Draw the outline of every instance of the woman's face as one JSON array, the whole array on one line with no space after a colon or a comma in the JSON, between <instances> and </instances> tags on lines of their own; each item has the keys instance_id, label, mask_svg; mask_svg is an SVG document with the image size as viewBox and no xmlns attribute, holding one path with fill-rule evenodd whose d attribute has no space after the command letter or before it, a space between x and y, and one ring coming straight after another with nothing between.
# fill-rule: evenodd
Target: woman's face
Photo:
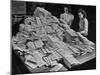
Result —
<instances>
[{"instance_id":1,"label":"woman's face","mask_svg":"<svg viewBox=\"0 0 100 75\"><path fill-rule=\"evenodd\" d=\"M79 18L83 18L83 15L80 11L78 14Z\"/></svg>"},{"instance_id":2,"label":"woman's face","mask_svg":"<svg viewBox=\"0 0 100 75\"><path fill-rule=\"evenodd\" d=\"M66 7L65 6L64 10L67 14L68 12L68 8Z\"/></svg>"}]
</instances>

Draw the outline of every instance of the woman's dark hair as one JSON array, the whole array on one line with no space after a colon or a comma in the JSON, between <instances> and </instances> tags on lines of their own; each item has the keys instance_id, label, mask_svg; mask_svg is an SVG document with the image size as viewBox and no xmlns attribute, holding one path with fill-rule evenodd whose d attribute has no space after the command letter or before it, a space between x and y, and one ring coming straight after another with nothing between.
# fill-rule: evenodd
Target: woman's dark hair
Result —
<instances>
[{"instance_id":1,"label":"woman's dark hair","mask_svg":"<svg viewBox=\"0 0 100 75\"><path fill-rule=\"evenodd\" d=\"M64 5L64 8L68 8L68 12L71 12L71 6L70 5L66 5L65 7Z\"/></svg>"},{"instance_id":2,"label":"woman's dark hair","mask_svg":"<svg viewBox=\"0 0 100 75\"><path fill-rule=\"evenodd\" d=\"M79 14L81 12L82 13L84 18L88 16L87 15L85 11L86 10L80 9L78 11Z\"/></svg>"}]
</instances>

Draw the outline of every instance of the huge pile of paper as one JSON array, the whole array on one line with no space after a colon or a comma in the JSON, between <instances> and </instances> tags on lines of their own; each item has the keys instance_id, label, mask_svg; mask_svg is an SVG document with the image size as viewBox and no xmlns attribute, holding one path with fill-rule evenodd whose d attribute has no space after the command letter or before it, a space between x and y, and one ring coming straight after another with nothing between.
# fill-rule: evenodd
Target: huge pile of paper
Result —
<instances>
[{"instance_id":1,"label":"huge pile of paper","mask_svg":"<svg viewBox=\"0 0 100 75\"><path fill-rule=\"evenodd\" d=\"M14 50L18 50L19 53L20 51L21 56L23 56L25 60L24 62L29 66L34 69L35 68L43 66L52 66L50 67L56 66L49 71L57 71L64 65L60 63L57 62L60 61L62 59L63 59L69 62L71 65L76 64L80 64L80 63L75 57L84 55L85 54L93 51L94 49L95 51L95 44L84 37L80 34L69 28L69 26L65 24L60 23L60 21L54 16L49 12L42 8L39 7L38 6L34 12L34 15L25 19L24 22L24 24L20 24L19 32L15 35L17 36L13 36L12 41L12 43ZM65 37L65 41L63 40Z\"/></svg>"}]
</instances>

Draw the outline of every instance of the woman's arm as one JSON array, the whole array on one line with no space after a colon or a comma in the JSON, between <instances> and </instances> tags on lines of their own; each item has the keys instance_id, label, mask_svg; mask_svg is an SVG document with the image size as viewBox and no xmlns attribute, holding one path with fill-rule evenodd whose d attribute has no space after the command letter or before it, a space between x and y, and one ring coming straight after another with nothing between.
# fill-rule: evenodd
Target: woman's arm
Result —
<instances>
[{"instance_id":1,"label":"woman's arm","mask_svg":"<svg viewBox=\"0 0 100 75\"><path fill-rule=\"evenodd\" d=\"M83 34L87 34L88 32L88 20L86 19L84 19L84 30L79 33Z\"/></svg>"},{"instance_id":2,"label":"woman's arm","mask_svg":"<svg viewBox=\"0 0 100 75\"><path fill-rule=\"evenodd\" d=\"M61 14L60 17L60 21L65 24L67 23L64 21L64 14Z\"/></svg>"},{"instance_id":3,"label":"woman's arm","mask_svg":"<svg viewBox=\"0 0 100 75\"><path fill-rule=\"evenodd\" d=\"M68 23L71 27L72 24L74 19L74 15L71 14L71 18L69 22Z\"/></svg>"}]
</instances>

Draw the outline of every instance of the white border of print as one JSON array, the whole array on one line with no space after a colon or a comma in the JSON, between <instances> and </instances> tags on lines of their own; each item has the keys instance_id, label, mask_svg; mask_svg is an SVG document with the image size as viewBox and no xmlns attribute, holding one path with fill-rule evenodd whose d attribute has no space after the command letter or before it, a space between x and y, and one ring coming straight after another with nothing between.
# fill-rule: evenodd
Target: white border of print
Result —
<instances>
[{"instance_id":1,"label":"white border of print","mask_svg":"<svg viewBox=\"0 0 100 75\"><path fill-rule=\"evenodd\" d=\"M11 23L10 25L10 0L1 0L0 5L1 10L0 13L0 75L9 75L10 73L10 58L11 54L10 45L10 29L11 31L10 27ZM96 41L97 39L96 43L97 47L97 52L96 50L97 54L97 69L95 70L85 70L83 71L79 70L81 71L77 71L61 72L45 73L39 73L33 75L67 75L65 74L70 75L76 75L74 74L79 75L86 75L88 74L93 75L97 75L99 74L100 66L100 61L98 57L100 57L100 49L99 51L100 47L100 41L99 43L100 39L100 34L99 36L100 32L99 34L100 30L100 21L99 23L100 17L99 18L100 14L100 9L99 11L100 7L100 3L99 5L100 1L98 0L23 0L26 1L32 1L49 2L58 3L62 3L77 4L92 5L96 5L97 12L96 16L97 15L96 21L97 19L96 25L97 23L96 29L97 33L96 36L97 34L96 39L97 37Z\"/></svg>"}]
</instances>

